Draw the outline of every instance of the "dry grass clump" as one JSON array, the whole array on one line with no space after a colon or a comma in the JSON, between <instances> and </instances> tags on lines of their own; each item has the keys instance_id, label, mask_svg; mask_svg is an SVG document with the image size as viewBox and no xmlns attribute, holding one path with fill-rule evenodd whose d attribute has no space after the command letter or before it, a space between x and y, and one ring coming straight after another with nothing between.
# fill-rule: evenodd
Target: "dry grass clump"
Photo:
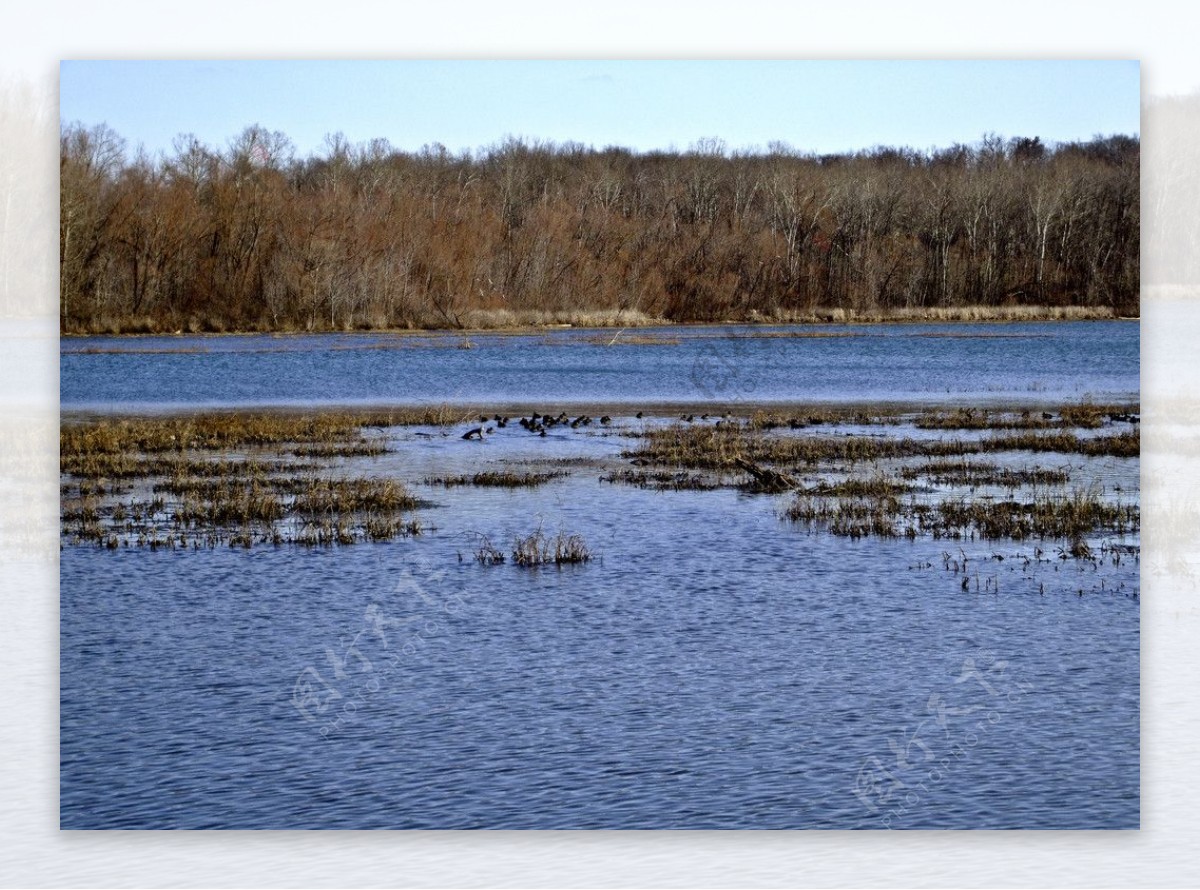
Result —
<instances>
[{"instance_id":1,"label":"dry grass clump","mask_svg":"<svg viewBox=\"0 0 1200 890\"><path fill-rule=\"evenodd\" d=\"M924 525L937 537L963 537L973 534L985 539L1005 539L1022 540L1031 537L1077 539L1086 534L1101 530L1119 534L1137 531L1140 524L1140 512L1136 506L1119 504L1102 500L1093 492L1077 491L1064 497L1039 496L1031 502L946 500L923 518Z\"/></svg>"},{"instance_id":2,"label":"dry grass clump","mask_svg":"<svg viewBox=\"0 0 1200 890\"><path fill-rule=\"evenodd\" d=\"M701 426L682 424L646 431L639 448L625 452L625 456L653 464L703 469L728 469L737 467L742 463L788 465L812 465L824 461L861 461L903 457L957 454L974 447L972 443L915 440L910 438L889 438L869 436L769 437L747 426L727 422L717 426Z\"/></svg>"},{"instance_id":3,"label":"dry grass clump","mask_svg":"<svg viewBox=\"0 0 1200 890\"><path fill-rule=\"evenodd\" d=\"M1028 485L1046 485L1063 484L1070 480L1069 470L1037 467L1015 468L1003 468L993 463L965 459L933 461L914 467L904 467L899 472L906 479L926 478L930 483L942 485L962 485L969 486L990 485L1012 488Z\"/></svg>"},{"instance_id":4,"label":"dry grass clump","mask_svg":"<svg viewBox=\"0 0 1200 890\"><path fill-rule=\"evenodd\" d=\"M1060 417L1064 426L1094 429L1099 428L1107 417L1120 409L1096 405L1089 402L1064 406L1060 410Z\"/></svg>"},{"instance_id":5,"label":"dry grass clump","mask_svg":"<svg viewBox=\"0 0 1200 890\"><path fill-rule=\"evenodd\" d=\"M922 429L963 430L1008 429L1044 429L1054 426L1053 421L1045 417L1039 412L1023 411L1018 414L1007 412L996 412L971 408L961 408L951 411L925 411L914 422L915 426Z\"/></svg>"},{"instance_id":6,"label":"dry grass clump","mask_svg":"<svg viewBox=\"0 0 1200 890\"><path fill-rule=\"evenodd\" d=\"M743 461L781 466L814 465L823 462L853 462L912 457L946 457L978 453L1023 450L1082 454L1088 456L1108 455L1136 458L1140 453L1140 435L1136 429L1112 435L1081 437L1069 433L1039 434L1027 432L972 441L960 440L929 440L868 436L766 436L746 425L724 422L718 425L676 424L666 428L646 430L638 448L624 452L624 456L650 464L700 469L728 469L736 467Z\"/></svg>"},{"instance_id":7,"label":"dry grass clump","mask_svg":"<svg viewBox=\"0 0 1200 890\"><path fill-rule=\"evenodd\" d=\"M529 536L515 538L511 556L513 563L518 566L529 567L585 563L591 560L592 555L582 536L575 534L567 534L562 531L553 536L546 535L540 527Z\"/></svg>"},{"instance_id":8,"label":"dry grass clump","mask_svg":"<svg viewBox=\"0 0 1200 890\"><path fill-rule=\"evenodd\" d=\"M427 484L449 487L464 486L514 488L527 487L535 487L568 475L564 472L528 473L516 473L504 471L486 471L467 476L458 476L427 479Z\"/></svg>"},{"instance_id":9,"label":"dry grass clump","mask_svg":"<svg viewBox=\"0 0 1200 890\"><path fill-rule=\"evenodd\" d=\"M415 509L421 503L415 498L399 483L389 479L354 478L350 479L313 479L296 494L292 507L295 512L305 514L330 514L375 511L401 511Z\"/></svg>"},{"instance_id":10,"label":"dry grass clump","mask_svg":"<svg viewBox=\"0 0 1200 890\"><path fill-rule=\"evenodd\" d=\"M898 417L894 414L868 412L857 408L847 409L809 409L801 413L784 415L775 412L755 411L744 424L747 429L768 431L781 428L800 429L812 426L845 424L844 423L865 425L898 422Z\"/></svg>"},{"instance_id":11,"label":"dry grass clump","mask_svg":"<svg viewBox=\"0 0 1200 890\"><path fill-rule=\"evenodd\" d=\"M709 476L684 472L673 473L669 472L645 472L623 469L602 476L600 481L609 483L630 485L638 488L662 491L709 491L724 487L721 482Z\"/></svg>"},{"instance_id":12,"label":"dry grass clump","mask_svg":"<svg viewBox=\"0 0 1200 890\"><path fill-rule=\"evenodd\" d=\"M142 546L215 546L220 543L248 547L255 543L294 543L310 546L388 540L403 535L418 535L423 530L419 521L406 513L421 505L400 483L385 479L324 479L310 476L230 475L223 477L195 477L180 473L153 485L156 495L151 501L134 499L104 508L95 497L64 499L61 515L64 538L108 544L112 535L122 535ZM235 462L230 466L239 469L255 465ZM174 495L178 500L167 501L163 495Z\"/></svg>"},{"instance_id":13,"label":"dry grass clump","mask_svg":"<svg viewBox=\"0 0 1200 890\"><path fill-rule=\"evenodd\" d=\"M494 546L488 537L480 534L478 545L474 555L477 562L484 565L496 565L503 564L506 560L505 554L498 548Z\"/></svg>"},{"instance_id":14,"label":"dry grass clump","mask_svg":"<svg viewBox=\"0 0 1200 890\"><path fill-rule=\"evenodd\" d=\"M183 526L208 527L238 523L244 524L255 521L269 523L283 517L285 509L277 494L253 481L248 487L231 486L221 489L213 489L209 497L199 497L193 494L186 495L173 511L175 522Z\"/></svg>"},{"instance_id":15,"label":"dry grass clump","mask_svg":"<svg viewBox=\"0 0 1200 890\"><path fill-rule=\"evenodd\" d=\"M895 497L861 497L835 498L799 493L783 514L792 521L822 526L835 535L856 539L870 536L891 538L898 536L901 511L900 502Z\"/></svg>"},{"instance_id":16,"label":"dry grass clump","mask_svg":"<svg viewBox=\"0 0 1200 890\"><path fill-rule=\"evenodd\" d=\"M1086 401L1061 406L1056 413L1045 411L1024 410L1019 412L1007 411L995 411L965 407L949 411L933 410L922 413L914 422L919 429L960 429L965 430L1010 429L1034 430L1056 428L1074 428L1097 429L1104 425L1105 419L1131 421L1136 415L1138 405L1099 405Z\"/></svg>"},{"instance_id":17,"label":"dry grass clump","mask_svg":"<svg viewBox=\"0 0 1200 890\"><path fill-rule=\"evenodd\" d=\"M1097 532L1124 534L1137 531L1140 526L1140 513L1136 506L1107 502L1092 492L1075 492L1066 496L1041 495L1028 502L951 499L936 504L904 503L892 496L827 497L801 491L783 513L791 521L823 526L833 534L855 538L870 536L883 537L930 535L935 538L967 538L1024 540L1029 538L1079 540L1085 535Z\"/></svg>"},{"instance_id":18,"label":"dry grass clump","mask_svg":"<svg viewBox=\"0 0 1200 890\"><path fill-rule=\"evenodd\" d=\"M194 450L222 450L289 445L297 455L318 457L382 454L383 444L363 438L364 428L409 425L450 425L463 420L463 410L442 406L382 411L327 411L303 414L265 412L251 413L234 412L201 414L184 417L141 419L108 419L63 426L60 432L60 459L63 472L76 472L89 460L95 461L108 455L118 467L130 463L137 454L151 455Z\"/></svg>"},{"instance_id":19,"label":"dry grass clump","mask_svg":"<svg viewBox=\"0 0 1200 890\"><path fill-rule=\"evenodd\" d=\"M982 439L977 450L985 452L1025 450L1039 452L1075 453L1087 456L1111 456L1133 458L1140 457L1140 433L1137 429L1115 434L1090 437L1081 437L1068 433L1040 434L1029 432Z\"/></svg>"},{"instance_id":20,"label":"dry grass clump","mask_svg":"<svg viewBox=\"0 0 1200 890\"><path fill-rule=\"evenodd\" d=\"M307 415L219 413L174 418L105 420L63 427L60 434L60 452L65 455L122 454L137 452L146 454L190 450L221 450L295 442L327 442L357 435L363 424L347 415L331 413Z\"/></svg>"},{"instance_id":21,"label":"dry grass clump","mask_svg":"<svg viewBox=\"0 0 1200 890\"><path fill-rule=\"evenodd\" d=\"M835 483L823 482L814 487L805 490L805 494L822 497L867 498L875 500L894 499L899 495L911 491L911 486L887 477L880 472L868 478L852 477Z\"/></svg>"},{"instance_id":22,"label":"dry grass clump","mask_svg":"<svg viewBox=\"0 0 1200 890\"><path fill-rule=\"evenodd\" d=\"M363 457L376 456L389 452L388 448L380 442L368 441L364 442L330 443L311 444L299 446L290 450L291 454L300 457L325 458L344 457Z\"/></svg>"}]
</instances>

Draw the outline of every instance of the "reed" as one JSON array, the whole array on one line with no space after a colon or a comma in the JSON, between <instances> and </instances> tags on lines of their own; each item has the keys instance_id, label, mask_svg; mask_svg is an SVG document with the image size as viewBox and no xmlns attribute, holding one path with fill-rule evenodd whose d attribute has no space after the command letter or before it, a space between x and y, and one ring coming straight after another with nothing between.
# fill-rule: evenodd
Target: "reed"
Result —
<instances>
[{"instance_id":1,"label":"reed","mask_svg":"<svg viewBox=\"0 0 1200 890\"><path fill-rule=\"evenodd\" d=\"M511 557L514 564L519 566L528 567L585 563L592 559L592 555L583 538L576 534L566 534L562 530L553 536L545 535L540 526L536 531L525 537L518 536L514 540Z\"/></svg>"},{"instance_id":2,"label":"reed","mask_svg":"<svg viewBox=\"0 0 1200 890\"><path fill-rule=\"evenodd\" d=\"M506 560L505 554L501 550L494 546L488 537L483 535L479 535L479 539L474 556L476 561L483 565L498 565L503 564Z\"/></svg>"}]
</instances>

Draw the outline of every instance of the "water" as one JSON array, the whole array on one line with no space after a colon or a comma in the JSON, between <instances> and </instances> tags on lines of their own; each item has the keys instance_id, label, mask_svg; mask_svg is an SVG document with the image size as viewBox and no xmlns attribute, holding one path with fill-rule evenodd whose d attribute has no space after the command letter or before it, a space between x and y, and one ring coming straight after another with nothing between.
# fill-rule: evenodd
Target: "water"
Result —
<instances>
[{"instance_id":1,"label":"water","mask_svg":"<svg viewBox=\"0 0 1200 890\"><path fill-rule=\"evenodd\" d=\"M743 402L886 402L939 403L951 398L986 403L1138 398L1139 385L1139 326L1131 321L994 325L870 325L839 327L638 329L624 332L568 330L532 335L266 335L210 337L77 338L64 341L61 360L61 402L66 409L140 409L170 406L463 403L512 404L550 396L561 402L605 404Z\"/></svg>"},{"instance_id":2,"label":"water","mask_svg":"<svg viewBox=\"0 0 1200 890\"><path fill-rule=\"evenodd\" d=\"M393 451L343 467L398 478L433 506L420 511L428 531L416 538L330 549L105 550L68 546L61 553L61 822L65 828L1132 828L1139 825L1139 565L1132 556L1095 562L1057 558L1057 542L997 543L837 538L780 518L789 496L717 491L659 492L603 483L641 422L618 415L612 429L555 430L543 440L511 426L485 443L463 442L455 431L402 428L385 431ZM109 403L131 383L82 372L80 362L135 362L145 375L165 379L176 361L194 362L183 402L244 403L288 401L276 374L223 385L217 371L194 373L202 363L295 361L316 370L337 361L378 361L377 376L327 381L358 401L376 400L381 379L429 380L439 362L510 361L477 349L350 350L321 354L307 341L281 352L254 352L241 337L210 341L208 354L63 354L64 397L73 385L77 405ZM1115 325L1023 326L1063 332L1064 343L1017 340L1029 363L1010 362L1006 398L1037 378L1047 389L1136 394L1137 327ZM932 341L975 358L990 340L916 337L908 328L870 338L750 341L761 367L780 368L785 356L836 346L844 358L821 383L831 393L871 363L856 351ZM598 556L591 564L546 569L478 565L471 556L483 534L502 548L538 526L581 533ZM555 379L575 399L621 368L702 346L524 345L548 364L582 369ZM1137 499L1138 460L1012 455L1013 465L1073 466L1072 481ZM442 488L424 479L485 469L546 470L567 458L571 475L535 489ZM1082 345L1107 328L1117 357L1132 349L1134 374L1111 356L1098 386ZM628 389L605 394L608 401L672 392L631 370ZM894 377L860 398L911 398L923 384ZM763 386L772 396L804 389L777 369ZM481 399L487 377L468 375L471 400ZM527 402L510 378L495 390ZM580 359L587 354L613 364L597 370ZM416 401L427 394L413 382L403 394ZM967 590L954 564L968 557Z\"/></svg>"}]
</instances>

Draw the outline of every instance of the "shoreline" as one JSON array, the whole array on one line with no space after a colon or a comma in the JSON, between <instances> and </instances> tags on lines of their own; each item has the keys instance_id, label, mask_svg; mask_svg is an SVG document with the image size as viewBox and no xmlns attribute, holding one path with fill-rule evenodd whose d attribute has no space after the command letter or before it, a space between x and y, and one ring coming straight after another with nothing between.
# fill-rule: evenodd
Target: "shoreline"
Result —
<instances>
[{"instance_id":1,"label":"shoreline","mask_svg":"<svg viewBox=\"0 0 1200 890\"><path fill-rule=\"evenodd\" d=\"M545 313L515 313L508 310L474 312L465 326L396 327L363 325L348 328L326 327L236 327L224 330L161 327L142 319L107 322L97 330L59 329L60 338L139 337L301 336L310 335L377 335L410 336L488 334L532 334L568 330L597 330L659 328L685 330L728 326L747 329L800 326L912 325L933 324L1005 324L1080 321L1121 321L1140 322L1140 316L1121 316L1111 307L1017 305L1008 307L966 306L905 310L861 311L833 308L818 308L808 312L701 322L676 322L635 312L612 311ZM188 327L207 327L194 324Z\"/></svg>"},{"instance_id":2,"label":"shoreline","mask_svg":"<svg viewBox=\"0 0 1200 890\"><path fill-rule=\"evenodd\" d=\"M648 419L676 419L679 413L746 418L761 412L872 414L881 417L899 417L930 412L975 408L1002 413L1056 409L1066 405L1088 404L1087 400L1067 401L1053 399L1022 401L953 400L930 402L864 400L816 401L745 401L731 402L695 401L663 402L563 401L548 398L538 401L507 401L442 404L418 403L336 403L309 405L270 404L248 405L164 405L159 409L149 409L144 406L113 406L113 410L101 410L96 406L60 407L60 421L70 423L119 420L164 420L205 416L274 416L285 418L334 415L373 418L392 413L402 415L429 410L446 412L456 417L452 424L477 422L480 415L519 417L548 409L575 415L610 415L615 418L634 418L639 411ZM1140 397L1092 400L1092 404L1115 407L1136 413L1141 411ZM421 425L405 421L397 426Z\"/></svg>"}]
</instances>

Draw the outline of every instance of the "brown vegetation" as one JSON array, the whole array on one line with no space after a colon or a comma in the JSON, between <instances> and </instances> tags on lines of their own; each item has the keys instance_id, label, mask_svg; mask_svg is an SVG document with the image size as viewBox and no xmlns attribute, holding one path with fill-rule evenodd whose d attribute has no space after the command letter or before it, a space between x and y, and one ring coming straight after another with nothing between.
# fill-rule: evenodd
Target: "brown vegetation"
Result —
<instances>
[{"instance_id":1,"label":"brown vegetation","mask_svg":"<svg viewBox=\"0 0 1200 890\"><path fill-rule=\"evenodd\" d=\"M65 332L116 332L500 327L527 323L609 323L789 320L847 320L1048 314L1138 314L1140 142L1121 135L1047 148L1037 139L998 140L928 152L883 147L853 155L811 156L778 145L761 154L731 154L713 140L678 154L507 142L474 154L452 155L439 145L409 155L380 140L354 147L337 135L321 155L298 159L285 135L250 126L221 151L182 136L168 158L127 157L123 140L109 128L71 124L62 132L60 215L61 328Z\"/></svg>"},{"instance_id":2,"label":"brown vegetation","mask_svg":"<svg viewBox=\"0 0 1200 890\"><path fill-rule=\"evenodd\" d=\"M1140 527L1140 512L1137 506L1111 502L1090 491L1078 491L1062 496L1043 494L1025 502L955 498L934 503L902 502L891 494L870 491L850 493L841 497L818 496L808 492L799 493L783 514L792 521L822 526L834 534L855 538L870 536L885 537L929 535L935 538L979 538L987 540L1063 539L1074 542L1071 551L1076 557L1091 553L1081 539L1084 535L1100 531L1118 534L1137 532Z\"/></svg>"},{"instance_id":3,"label":"brown vegetation","mask_svg":"<svg viewBox=\"0 0 1200 890\"><path fill-rule=\"evenodd\" d=\"M944 457L980 453L1028 450L1036 452L1074 453L1090 456L1138 457L1140 453L1140 434L1136 429L1115 434L1084 437L1064 432L1044 434L1023 432L974 440L894 438L865 435L829 436L767 436L750 426L727 421L715 425L676 424L666 428L645 430L639 448L624 452L624 456L652 464L699 469L723 469L744 468L744 462L782 466L812 465L834 461L848 462L913 457Z\"/></svg>"},{"instance_id":4,"label":"brown vegetation","mask_svg":"<svg viewBox=\"0 0 1200 890\"><path fill-rule=\"evenodd\" d=\"M536 487L567 475L563 472L531 473L517 473L506 471L484 471L468 476L456 476L427 479L427 484L449 487L464 486L509 488Z\"/></svg>"}]
</instances>

